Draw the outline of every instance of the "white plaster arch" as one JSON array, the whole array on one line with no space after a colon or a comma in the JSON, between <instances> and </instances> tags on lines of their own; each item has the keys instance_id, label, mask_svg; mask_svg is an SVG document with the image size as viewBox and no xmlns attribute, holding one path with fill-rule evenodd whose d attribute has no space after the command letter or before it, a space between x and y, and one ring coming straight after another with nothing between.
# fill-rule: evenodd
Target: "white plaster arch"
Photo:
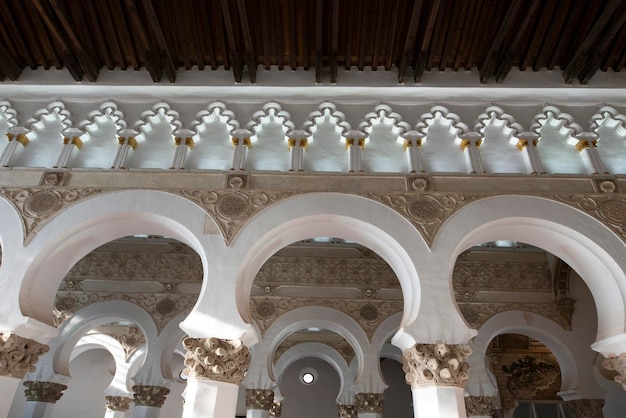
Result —
<instances>
[{"instance_id":1,"label":"white plaster arch","mask_svg":"<svg viewBox=\"0 0 626 418\"><path fill-rule=\"evenodd\" d=\"M163 376L167 379L176 379L177 377L172 375L173 367L172 363L174 354L180 346L182 348L182 340L186 335L184 331L179 327L180 322L189 314L184 312L178 314L168 322L161 332L158 338L159 347L162 347L161 354L161 368ZM181 354L184 356L185 351L183 350Z\"/></svg>"},{"instance_id":2,"label":"white plaster arch","mask_svg":"<svg viewBox=\"0 0 626 418\"><path fill-rule=\"evenodd\" d=\"M398 312L385 319L378 327L374 333L371 340L371 345L376 351L382 352L384 346L387 340L395 334L400 326L400 322L402 317L402 313Z\"/></svg>"},{"instance_id":3,"label":"white plaster arch","mask_svg":"<svg viewBox=\"0 0 626 418\"><path fill-rule=\"evenodd\" d=\"M149 350L156 343L158 330L153 320L145 310L130 302L115 300L93 303L78 311L61 326L59 335L49 343L50 353L53 357L53 368L55 372L64 375L69 375L69 366L75 347L88 331L101 325L121 320L126 320L135 323L141 330L145 338Z\"/></svg>"},{"instance_id":4,"label":"white plaster arch","mask_svg":"<svg viewBox=\"0 0 626 418\"><path fill-rule=\"evenodd\" d=\"M115 373L108 387L105 391L106 396L128 396L131 392L131 383L129 369L130 364L126 360L125 354L124 350L119 342L111 336L99 334L100 335L85 335L79 340L71 354L70 362L79 355L87 351L94 349L103 349L109 352L113 357L115 364Z\"/></svg>"},{"instance_id":5,"label":"white plaster arch","mask_svg":"<svg viewBox=\"0 0 626 418\"><path fill-rule=\"evenodd\" d=\"M351 393L355 378L354 374L342 356L337 351L325 344L317 342L306 342L292 347L282 354L279 359L273 367L273 375L277 376L279 388L281 385L281 378L287 368L297 361L304 358L316 358L325 361L333 367L339 376L340 382L340 391L337 397L337 404L351 404Z\"/></svg>"},{"instance_id":6,"label":"white plaster arch","mask_svg":"<svg viewBox=\"0 0 626 418\"><path fill-rule=\"evenodd\" d=\"M309 306L295 309L283 315L272 324L264 336L262 344L268 348L268 355L265 362L268 366L272 364L271 360L275 351L283 340L289 335L300 330L310 327L318 327L332 331L342 336L352 347L359 365L357 376L357 380L361 375L364 359L364 353L370 344L366 334L356 321L344 313L331 308L316 306ZM269 369L270 376L275 380L272 374L273 370Z\"/></svg>"},{"instance_id":7,"label":"white plaster arch","mask_svg":"<svg viewBox=\"0 0 626 418\"><path fill-rule=\"evenodd\" d=\"M330 236L347 239L361 244L374 251L386 261L395 272L403 291L404 314L400 326L407 327L414 324L426 296L423 291L424 283L430 282L429 288L437 292L437 279L420 273L430 252L424 239L412 224L395 211L382 204L363 197L338 193L310 193L284 199L261 212L240 231L233 241L232 248L240 254L240 266L237 276L237 303L239 311L245 320L252 322L249 304L253 280L265 261L280 249L296 241L321 236ZM422 338L437 340L441 339L466 341L475 334L469 329L456 309L451 292L438 296L438 310L446 312L445 327L433 327L429 329L430 334ZM400 330L409 334L409 340L415 338L408 328Z\"/></svg>"},{"instance_id":8,"label":"white plaster arch","mask_svg":"<svg viewBox=\"0 0 626 418\"><path fill-rule=\"evenodd\" d=\"M578 377L579 373L575 357L566 342L568 332L551 320L540 315L527 312L515 311L506 311L493 316L481 327L478 334L473 343L473 351L468 360L471 366L470 379L465 389L475 396L497 396L497 389L489 375L489 371L486 367L485 362L487 349L490 343L497 335L510 333L527 335L540 341L549 348L558 361L561 371L561 392L570 393L576 391L578 384Z\"/></svg>"},{"instance_id":9,"label":"white plaster arch","mask_svg":"<svg viewBox=\"0 0 626 418\"><path fill-rule=\"evenodd\" d=\"M242 334L250 332L250 327L241 320L235 306L234 285L222 280L219 286L207 283L209 264L215 267L222 258L226 249L221 235L217 233L204 234L206 223L210 219L204 210L192 202L174 194L151 190L125 190L105 193L79 202L60 213L42 227L28 244L22 260L25 264L22 284L19 295L20 305L23 315L51 324L54 299L58 286L71 267L89 252L103 244L121 237L138 234L156 234L174 238L188 245L196 251L202 260L204 277L202 286L213 291L203 300L199 300L196 306L203 304L203 328L213 330L216 336L229 339L240 338ZM232 299L232 304L223 303ZM219 276L212 275L214 280Z\"/></svg>"},{"instance_id":10,"label":"white plaster arch","mask_svg":"<svg viewBox=\"0 0 626 418\"><path fill-rule=\"evenodd\" d=\"M598 329L593 349L607 356L612 352L622 353L626 348L625 320L626 282L626 247L619 237L596 219L568 205L544 198L532 196L514 196L509 195L488 198L469 204L447 219L438 232L433 245L433 254L438 262L447 266L450 292L452 272L457 256L463 251L475 245L496 240L510 240L527 243L550 252L568 263L583 279L593 295L598 317Z\"/></svg>"}]
</instances>

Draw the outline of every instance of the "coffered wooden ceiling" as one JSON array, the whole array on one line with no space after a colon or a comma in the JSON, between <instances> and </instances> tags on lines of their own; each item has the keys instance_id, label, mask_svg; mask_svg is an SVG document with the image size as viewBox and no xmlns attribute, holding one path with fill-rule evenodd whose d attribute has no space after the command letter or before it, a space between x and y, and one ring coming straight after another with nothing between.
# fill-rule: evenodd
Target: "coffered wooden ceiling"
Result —
<instances>
[{"instance_id":1,"label":"coffered wooden ceiling","mask_svg":"<svg viewBox=\"0 0 626 418\"><path fill-rule=\"evenodd\" d=\"M282 71L305 70L311 74L311 82L342 84L340 68L355 72L369 69L398 82L420 81L424 73L430 71L464 71L477 67L481 83L502 82L513 67L529 71L545 69L562 71L564 83L587 83L597 71L622 71L626 60L626 1L618 0L315 0L1 0L0 5L0 76L5 80L18 80L25 68L66 68L75 80L96 81L100 72L107 70L148 70L153 81L175 82L178 74L196 67L210 77L213 71L232 71L235 81L256 82L258 70Z\"/></svg>"}]
</instances>

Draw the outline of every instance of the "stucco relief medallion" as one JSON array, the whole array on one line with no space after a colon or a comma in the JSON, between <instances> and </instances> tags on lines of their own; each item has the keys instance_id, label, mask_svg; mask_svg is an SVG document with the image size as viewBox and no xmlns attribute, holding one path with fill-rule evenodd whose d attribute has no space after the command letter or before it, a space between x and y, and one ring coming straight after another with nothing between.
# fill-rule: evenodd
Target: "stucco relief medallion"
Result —
<instances>
[{"instance_id":1,"label":"stucco relief medallion","mask_svg":"<svg viewBox=\"0 0 626 418\"><path fill-rule=\"evenodd\" d=\"M245 217L250 209L251 205L248 196L237 194L236 194L222 196L217 202L217 209L220 215L225 217L237 219Z\"/></svg>"}]
</instances>

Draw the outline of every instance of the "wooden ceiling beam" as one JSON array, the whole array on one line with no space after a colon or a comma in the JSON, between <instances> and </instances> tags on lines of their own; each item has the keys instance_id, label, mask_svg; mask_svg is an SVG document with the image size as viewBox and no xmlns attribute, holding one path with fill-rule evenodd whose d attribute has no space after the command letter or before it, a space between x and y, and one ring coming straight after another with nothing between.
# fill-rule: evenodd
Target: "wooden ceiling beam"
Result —
<instances>
[{"instance_id":1,"label":"wooden ceiling beam","mask_svg":"<svg viewBox=\"0 0 626 418\"><path fill-rule=\"evenodd\" d=\"M315 67L315 82L319 84L322 82L323 58L323 38L324 34L323 30L324 18L324 10L323 6L324 4L324 0L316 0L316 5L315 23L316 31L315 35L316 39Z\"/></svg>"},{"instance_id":2,"label":"wooden ceiling beam","mask_svg":"<svg viewBox=\"0 0 626 418\"><path fill-rule=\"evenodd\" d=\"M272 55L274 55L273 49L270 38L272 32L271 27L268 16L269 0L262 0L260 4L259 11L261 22L261 34L263 49L263 53L262 53L265 70L269 70L271 67L271 63Z\"/></svg>"},{"instance_id":3,"label":"wooden ceiling beam","mask_svg":"<svg viewBox=\"0 0 626 418\"><path fill-rule=\"evenodd\" d=\"M563 73L563 78L565 83L569 84L576 78L588 80L599 67L600 60L596 63L588 65L588 59L597 57L597 52L592 51L593 48L597 51L603 48L596 46L598 40L605 48L607 43L619 29L624 22L625 13L623 7L620 18L614 19L611 27L606 28L620 5L622 4L622 0L611 0L605 7L601 14L565 69ZM604 31L604 36L601 35Z\"/></svg>"},{"instance_id":4,"label":"wooden ceiling beam","mask_svg":"<svg viewBox=\"0 0 626 418\"><path fill-rule=\"evenodd\" d=\"M419 52L413 65L414 69L414 81L418 82L421 81L427 62L428 50L429 50L433 32L441 4L441 0L433 0L431 9Z\"/></svg>"},{"instance_id":5,"label":"wooden ceiling beam","mask_svg":"<svg viewBox=\"0 0 626 418\"><path fill-rule=\"evenodd\" d=\"M256 62L253 47L248 18L244 0L237 0L237 5L240 23L243 36L244 46L244 54L246 61L246 65L250 82L252 83L256 83Z\"/></svg>"},{"instance_id":6,"label":"wooden ceiling beam","mask_svg":"<svg viewBox=\"0 0 626 418\"><path fill-rule=\"evenodd\" d=\"M387 36L387 31L383 30L384 25L385 11L385 0L378 0L377 12L374 14L377 18L376 19L376 25L374 30L374 34L373 38L374 42L372 54L372 70L375 71L377 70L379 58L379 54L382 55L381 46L384 45L383 39Z\"/></svg>"},{"instance_id":7,"label":"wooden ceiling beam","mask_svg":"<svg viewBox=\"0 0 626 418\"><path fill-rule=\"evenodd\" d=\"M74 52L79 64L87 78L92 82L96 82L99 72L99 66L93 52L86 42L81 41L80 37L72 27L68 13L63 3L58 0L49 0L50 3L60 23L68 37L73 48ZM55 26L50 17L46 17L44 19L48 25ZM36 4L40 1L36 0Z\"/></svg>"},{"instance_id":8,"label":"wooden ceiling beam","mask_svg":"<svg viewBox=\"0 0 626 418\"><path fill-rule=\"evenodd\" d=\"M229 57L232 67L233 74L236 82L242 82L242 64L237 46L235 40L233 29L233 24L231 19L228 0L220 0L220 2L226 35L227 44L228 44Z\"/></svg>"},{"instance_id":9,"label":"wooden ceiling beam","mask_svg":"<svg viewBox=\"0 0 626 418\"><path fill-rule=\"evenodd\" d=\"M17 81L22 72L22 68L14 59L4 46L0 44L0 71L3 75L8 76L11 81Z\"/></svg>"},{"instance_id":10,"label":"wooden ceiling beam","mask_svg":"<svg viewBox=\"0 0 626 418\"><path fill-rule=\"evenodd\" d=\"M345 44L344 65L344 69L349 72L352 62L352 52L354 37L354 26L355 2L351 1L348 1L345 19L345 26L343 31L345 35Z\"/></svg>"},{"instance_id":11,"label":"wooden ceiling beam","mask_svg":"<svg viewBox=\"0 0 626 418\"><path fill-rule=\"evenodd\" d=\"M144 12L150 28L157 42L161 66L165 72L169 82L174 83L176 80L176 74L177 68L174 62L169 48L164 35L163 31L159 22L151 0L142 0Z\"/></svg>"},{"instance_id":12,"label":"wooden ceiling beam","mask_svg":"<svg viewBox=\"0 0 626 418\"><path fill-rule=\"evenodd\" d=\"M399 5L399 1L394 1L391 16L391 23L389 29L389 36L387 40L386 46L385 69L386 71L390 71L393 65L395 40L398 25Z\"/></svg>"},{"instance_id":13,"label":"wooden ceiling beam","mask_svg":"<svg viewBox=\"0 0 626 418\"><path fill-rule=\"evenodd\" d=\"M6 1L0 1L1 8L0 9L0 14L4 17L6 28L12 35L11 39L12 43L15 43L19 53L15 55L24 59L25 63L33 70L37 68L37 65L30 49L26 46L26 42L23 36L25 31L20 30L16 24L16 20L12 11Z\"/></svg>"},{"instance_id":14,"label":"wooden ceiling beam","mask_svg":"<svg viewBox=\"0 0 626 418\"><path fill-rule=\"evenodd\" d=\"M45 55L34 31L25 29L30 27L34 22L29 21L26 16L25 5L21 2L11 2L14 14L13 15L17 22L16 25L19 31L23 32L27 46L34 60L34 67L30 67L34 70L40 65L42 65L44 69L48 70L50 66L50 62Z\"/></svg>"},{"instance_id":15,"label":"wooden ceiling beam","mask_svg":"<svg viewBox=\"0 0 626 418\"><path fill-rule=\"evenodd\" d=\"M503 20L487 54L485 59L480 68L480 82L485 83L494 76L497 68L501 63L503 55L502 47L505 40L510 31L513 30L512 26L523 2L520 0L513 0L510 5Z\"/></svg>"},{"instance_id":16,"label":"wooden ceiling beam","mask_svg":"<svg viewBox=\"0 0 626 418\"><path fill-rule=\"evenodd\" d=\"M213 38L211 25L208 18L209 12L205 1L199 1L198 3L201 8L199 12L194 14L197 21L197 26L201 34L200 39L200 43L202 50L201 52L204 57L205 50L209 60L209 64L212 70L217 70L217 65L214 44L215 42Z\"/></svg>"},{"instance_id":17,"label":"wooden ceiling beam","mask_svg":"<svg viewBox=\"0 0 626 418\"><path fill-rule=\"evenodd\" d=\"M103 35L104 32L101 26L100 19L95 9L95 5L91 2L85 2L86 12L88 17L89 23L88 23L93 29L92 33L94 34L95 40L103 61L106 66L109 70L113 70L116 66L111 53L109 51L108 44Z\"/></svg>"},{"instance_id":18,"label":"wooden ceiling beam","mask_svg":"<svg viewBox=\"0 0 626 418\"><path fill-rule=\"evenodd\" d=\"M332 8L331 31L331 44L330 63L331 79L331 83L337 83L338 67L338 49L339 27L339 0L332 0Z\"/></svg>"},{"instance_id":19,"label":"wooden ceiling beam","mask_svg":"<svg viewBox=\"0 0 626 418\"><path fill-rule=\"evenodd\" d=\"M443 50L446 51L439 64L439 70L444 71L448 66L448 62L454 63L459 52L459 42L468 7L468 1L465 0L461 2L457 2L456 7L454 7L453 11L447 31L446 41Z\"/></svg>"},{"instance_id":20,"label":"wooden ceiling beam","mask_svg":"<svg viewBox=\"0 0 626 418\"><path fill-rule=\"evenodd\" d=\"M125 0L126 6L131 19L132 25L137 35L137 38L144 53L144 64L150 75L153 82L160 82L162 77L162 69L159 57L159 53L152 48L138 10L134 0Z\"/></svg>"},{"instance_id":21,"label":"wooden ceiling beam","mask_svg":"<svg viewBox=\"0 0 626 418\"><path fill-rule=\"evenodd\" d=\"M401 59L398 69L398 83L404 83L404 82L409 65L413 60L413 53L415 46L421 13L423 5L423 0L416 0L413 5L409 27L405 41Z\"/></svg>"}]
</instances>

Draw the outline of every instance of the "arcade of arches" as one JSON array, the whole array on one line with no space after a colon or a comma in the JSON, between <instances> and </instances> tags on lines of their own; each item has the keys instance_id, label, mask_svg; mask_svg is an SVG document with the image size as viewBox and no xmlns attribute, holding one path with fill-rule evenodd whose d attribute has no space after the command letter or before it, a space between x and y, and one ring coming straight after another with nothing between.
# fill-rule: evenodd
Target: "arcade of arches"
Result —
<instances>
[{"instance_id":1,"label":"arcade of arches","mask_svg":"<svg viewBox=\"0 0 626 418\"><path fill-rule=\"evenodd\" d=\"M0 128L8 137L0 149L1 339L0 354L1 418L106 418L358 417L362 418L621 417L626 409L626 125L624 89L492 87L470 88L375 87L333 86L297 87L257 86L155 85L149 89L111 78L111 85L28 84L30 79L0 88Z\"/></svg>"}]
</instances>

